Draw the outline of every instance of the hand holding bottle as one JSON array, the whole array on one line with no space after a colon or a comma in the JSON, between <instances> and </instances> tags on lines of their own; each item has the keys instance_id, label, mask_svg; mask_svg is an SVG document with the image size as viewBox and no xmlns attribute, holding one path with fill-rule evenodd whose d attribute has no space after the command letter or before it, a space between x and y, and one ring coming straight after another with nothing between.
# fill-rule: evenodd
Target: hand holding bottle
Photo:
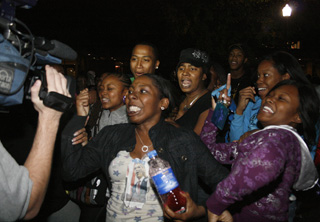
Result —
<instances>
[{"instance_id":1,"label":"hand holding bottle","mask_svg":"<svg viewBox=\"0 0 320 222\"><path fill-rule=\"evenodd\" d=\"M188 192L180 191L180 194L186 198L186 211L183 213L176 213L171 210L167 205L164 205L164 216L172 220L177 221L188 221L191 219L197 218L205 215L205 209L203 206L199 206L193 201Z\"/></svg>"},{"instance_id":2,"label":"hand holding bottle","mask_svg":"<svg viewBox=\"0 0 320 222\"><path fill-rule=\"evenodd\" d=\"M231 99L230 92L229 93L231 86L231 74L229 73L227 77L227 79L226 88L225 88L221 90L219 95L218 102L223 103L226 107L230 106L231 103Z\"/></svg>"},{"instance_id":3,"label":"hand holding bottle","mask_svg":"<svg viewBox=\"0 0 320 222\"><path fill-rule=\"evenodd\" d=\"M212 106L214 110L214 112L211 119L211 122L215 124L215 126L219 128L221 130L223 130L229 114L229 110L228 107L231 103L231 97L228 96L229 90L231 86L231 76L229 72L228 76L226 88L221 91L220 92L219 99L217 105L215 102L213 97L212 100Z\"/></svg>"},{"instance_id":4,"label":"hand holding bottle","mask_svg":"<svg viewBox=\"0 0 320 222\"><path fill-rule=\"evenodd\" d=\"M155 149L146 154L150 157L149 164L149 173L152 178L161 200L163 204L168 206L172 210L176 213L184 213L186 209L186 198L180 194L181 190L178 182L174 174L170 165L167 161L160 158L157 153Z\"/></svg>"}]
</instances>

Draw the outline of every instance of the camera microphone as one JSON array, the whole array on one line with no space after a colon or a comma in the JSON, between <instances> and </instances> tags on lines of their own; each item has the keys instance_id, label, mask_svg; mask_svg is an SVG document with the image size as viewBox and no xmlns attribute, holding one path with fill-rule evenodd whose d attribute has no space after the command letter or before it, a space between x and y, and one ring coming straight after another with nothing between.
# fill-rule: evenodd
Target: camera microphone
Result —
<instances>
[{"instance_id":1,"label":"camera microphone","mask_svg":"<svg viewBox=\"0 0 320 222\"><path fill-rule=\"evenodd\" d=\"M71 60L75 60L77 57L77 52L67 45L56 40L48 40L42 37L35 37L34 40L34 46L37 52L38 50L39 54L44 55L49 54L55 57L62 59Z\"/></svg>"}]
</instances>

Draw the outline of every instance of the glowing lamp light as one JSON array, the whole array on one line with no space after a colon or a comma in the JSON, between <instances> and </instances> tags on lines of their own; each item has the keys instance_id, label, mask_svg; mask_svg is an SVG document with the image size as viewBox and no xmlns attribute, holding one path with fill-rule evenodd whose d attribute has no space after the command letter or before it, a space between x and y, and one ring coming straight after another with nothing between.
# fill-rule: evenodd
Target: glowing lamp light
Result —
<instances>
[{"instance_id":1,"label":"glowing lamp light","mask_svg":"<svg viewBox=\"0 0 320 222\"><path fill-rule=\"evenodd\" d=\"M282 10L283 17L290 17L291 15L292 10L290 6L287 4L286 4L284 8Z\"/></svg>"}]
</instances>

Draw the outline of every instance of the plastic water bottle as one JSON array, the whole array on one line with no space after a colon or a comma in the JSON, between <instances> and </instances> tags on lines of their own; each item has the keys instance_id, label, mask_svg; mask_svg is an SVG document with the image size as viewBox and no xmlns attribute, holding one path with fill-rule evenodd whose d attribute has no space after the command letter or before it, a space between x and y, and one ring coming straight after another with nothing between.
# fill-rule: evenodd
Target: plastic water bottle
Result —
<instances>
[{"instance_id":1,"label":"plastic water bottle","mask_svg":"<svg viewBox=\"0 0 320 222\"><path fill-rule=\"evenodd\" d=\"M158 157L156 150L153 150L147 154L150 159L149 164L149 173L153 180L163 204L167 205L170 209L176 213L184 213L186 210L186 198L180 194L181 188L180 190L179 184L171 168L170 164L166 161Z\"/></svg>"}]
</instances>

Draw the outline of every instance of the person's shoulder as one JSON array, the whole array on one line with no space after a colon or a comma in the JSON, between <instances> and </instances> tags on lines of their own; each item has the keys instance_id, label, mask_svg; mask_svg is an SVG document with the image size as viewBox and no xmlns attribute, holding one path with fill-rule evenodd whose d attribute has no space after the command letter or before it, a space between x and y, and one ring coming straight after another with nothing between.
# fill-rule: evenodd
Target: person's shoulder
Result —
<instances>
[{"instance_id":1,"label":"person's shoulder","mask_svg":"<svg viewBox=\"0 0 320 222\"><path fill-rule=\"evenodd\" d=\"M212 105L211 96L211 92L208 91L208 92L203 95L198 99L194 105L194 106L197 107L197 111L199 107L199 110L206 109L210 108Z\"/></svg>"},{"instance_id":2,"label":"person's shoulder","mask_svg":"<svg viewBox=\"0 0 320 222\"><path fill-rule=\"evenodd\" d=\"M101 129L101 132L107 133L106 132L120 133L124 133L131 130L128 130L135 127L132 124L128 123L118 123L120 124L108 125L106 126Z\"/></svg>"},{"instance_id":3,"label":"person's shoulder","mask_svg":"<svg viewBox=\"0 0 320 222\"><path fill-rule=\"evenodd\" d=\"M203 98L206 100L208 100L208 98L211 103L211 92L209 91L205 93L202 97Z\"/></svg>"},{"instance_id":4,"label":"person's shoulder","mask_svg":"<svg viewBox=\"0 0 320 222\"><path fill-rule=\"evenodd\" d=\"M290 130L281 126L269 126L264 129L258 132L260 136L264 137L266 139L279 141L277 142L288 142L297 141L296 135Z\"/></svg>"},{"instance_id":5,"label":"person's shoulder","mask_svg":"<svg viewBox=\"0 0 320 222\"><path fill-rule=\"evenodd\" d=\"M280 150L286 149L293 146L290 145L296 144L298 141L295 137L291 132L284 129L278 128L277 129L277 125L275 128L270 128L259 130L255 132L254 132L242 141L239 148L242 152L244 152L256 150L264 150L263 153L266 150Z\"/></svg>"},{"instance_id":6,"label":"person's shoulder","mask_svg":"<svg viewBox=\"0 0 320 222\"><path fill-rule=\"evenodd\" d=\"M187 141L200 139L200 137L192 130L186 127L180 126L181 127L177 127L168 122L165 122L165 120L163 125L161 125L161 133L157 135L164 134L160 136L167 139L169 138L173 140L178 141L180 140L182 142Z\"/></svg>"},{"instance_id":7,"label":"person's shoulder","mask_svg":"<svg viewBox=\"0 0 320 222\"><path fill-rule=\"evenodd\" d=\"M183 141L181 142L187 141L192 142L190 141L195 141L199 139L199 136L192 130L185 127L180 127L178 128L174 126L171 126L174 128L171 128L170 133L171 135L179 140Z\"/></svg>"}]
</instances>

